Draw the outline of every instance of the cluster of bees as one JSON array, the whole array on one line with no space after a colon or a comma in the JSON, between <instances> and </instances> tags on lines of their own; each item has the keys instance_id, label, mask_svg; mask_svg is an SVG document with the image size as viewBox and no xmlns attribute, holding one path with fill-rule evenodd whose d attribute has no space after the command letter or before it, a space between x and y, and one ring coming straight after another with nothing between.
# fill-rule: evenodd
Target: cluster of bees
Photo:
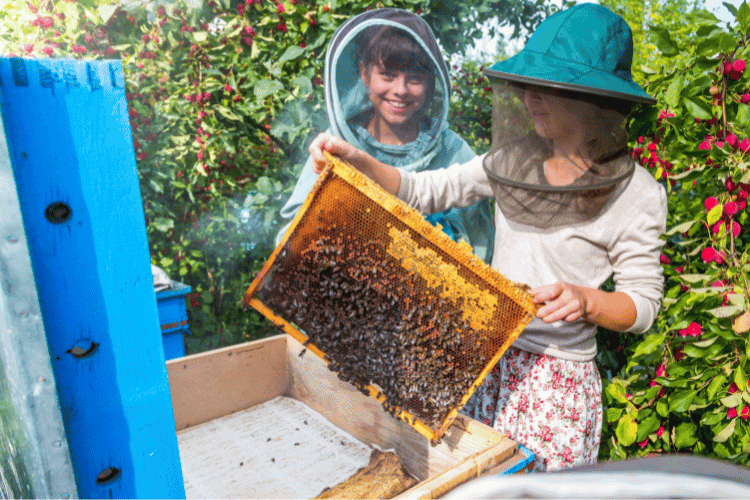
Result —
<instances>
[{"instance_id":1,"label":"cluster of bees","mask_svg":"<svg viewBox=\"0 0 750 500\"><path fill-rule=\"evenodd\" d=\"M461 302L442 297L441 290L428 288L424 279L416 273L406 271L375 242L366 242L354 236L333 230L322 230L311 244L296 257L280 257L272 279L263 290L263 302L303 332L311 343L324 353L331 369L340 379L350 383L368 395L365 387L374 383L385 398L382 404L386 411L396 416L402 408L427 425L433 427L441 423L451 410L456 408L488 362L480 347L487 334L473 330L463 316Z\"/></svg>"}]
</instances>

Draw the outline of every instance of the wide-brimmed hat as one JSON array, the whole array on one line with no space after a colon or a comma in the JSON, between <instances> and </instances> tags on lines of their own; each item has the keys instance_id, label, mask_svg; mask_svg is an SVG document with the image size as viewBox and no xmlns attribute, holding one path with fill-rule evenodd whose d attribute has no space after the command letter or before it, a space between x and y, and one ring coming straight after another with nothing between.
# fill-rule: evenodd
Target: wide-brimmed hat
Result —
<instances>
[{"instance_id":1,"label":"wide-brimmed hat","mask_svg":"<svg viewBox=\"0 0 750 500\"><path fill-rule=\"evenodd\" d=\"M515 56L497 63L484 71L487 76L529 85L536 85L598 95L647 104L652 104L657 101L632 80L631 68L633 51L632 31L623 18L600 5L587 3L580 4L552 15L539 25L524 48Z\"/></svg>"}]
</instances>

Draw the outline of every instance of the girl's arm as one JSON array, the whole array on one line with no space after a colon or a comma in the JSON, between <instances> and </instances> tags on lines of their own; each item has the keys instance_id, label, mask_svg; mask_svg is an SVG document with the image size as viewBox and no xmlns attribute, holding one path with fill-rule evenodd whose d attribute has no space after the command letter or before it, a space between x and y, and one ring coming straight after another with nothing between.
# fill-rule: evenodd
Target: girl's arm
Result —
<instances>
[{"instance_id":1,"label":"girl's arm","mask_svg":"<svg viewBox=\"0 0 750 500\"><path fill-rule=\"evenodd\" d=\"M537 305L541 305L536 316L547 323L563 320L572 321L582 318L590 322L608 329L618 331L626 331L634 325L637 315L635 303L629 295L623 292L606 292L597 289L575 285L561 281L553 284L535 288L531 292Z\"/></svg>"},{"instance_id":2,"label":"girl's arm","mask_svg":"<svg viewBox=\"0 0 750 500\"><path fill-rule=\"evenodd\" d=\"M309 146L309 150L315 172L319 174L328 162L322 152L326 151L338 157L347 162L380 185L384 190L393 195L397 195L401 185L401 176L398 169L380 162L370 155L360 150L343 140L328 133L320 133Z\"/></svg>"}]
</instances>

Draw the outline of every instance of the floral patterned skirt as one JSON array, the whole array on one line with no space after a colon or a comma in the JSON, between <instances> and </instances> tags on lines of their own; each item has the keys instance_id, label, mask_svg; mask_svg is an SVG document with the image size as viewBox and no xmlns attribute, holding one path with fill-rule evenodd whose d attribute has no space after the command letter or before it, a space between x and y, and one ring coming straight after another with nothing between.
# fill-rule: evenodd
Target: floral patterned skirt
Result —
<instances>
[{"instance_id":1,"label":"floral patterned skirt","mask_svg":"<svg viewBox=\"0 0 750 500\"><path fill-rule=\"evenodd\" d=\"M467 403L462 412L504 433L510 438L535 453L535 471L549 471L596 463L601 437L602 418L601 381L595 361L581 362L565 360L546 355L534 354L510 347Z\"/></svg>"}]
</instances>

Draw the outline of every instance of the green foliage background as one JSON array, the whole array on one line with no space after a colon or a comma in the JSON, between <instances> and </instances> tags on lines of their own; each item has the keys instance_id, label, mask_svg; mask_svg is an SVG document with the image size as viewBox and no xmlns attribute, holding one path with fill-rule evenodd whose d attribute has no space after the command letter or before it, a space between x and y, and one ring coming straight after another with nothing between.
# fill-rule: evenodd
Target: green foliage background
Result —
<instances>
[{"instance_id":1,"label":"green foliage background","mask_svg":"<svg viewBox=\"0 0 750 500\"><path fill-rule=\"evenodd\" d=\"M342 21L368 8L395 6L423 13L449 54L465 52L483 21L495 17L522 36L556 8L540 0L457 2L425 1L303 0L212 0L197 8L157 2L112 3L95 0L2 0L0 12L0 56L44 57L119 58L125 71L134 149L138 163L152 262L194 289L188 300L192 335L185 340L189 354L276 333L256 312L239 308L241 296L273 248L278 211L293 187L311 135L326 127L322 91L322 62L327 41ZM726 26L701 8L703 1L663 1L609 0L607 5L630 21L636 40L634 76L660 103L636 116L631 126L633 156L668 188L669 217L663 261L666 284L663 308L651 332L644 336L601 331L599 364L605 383L605 417L601 459L615 459L657 453L685 452L727 458L747 465L750 448L750 389L748 385L748 243L746 198L750 188L750 131L750 91L747 70L726 72L723 64L746 60L750 6L733 10L737 21ZM464 60L451 68L453 79L452 126L481 152L489 148L490 96L481 68L490 61Z\"/></svg>"}]
</instances>

